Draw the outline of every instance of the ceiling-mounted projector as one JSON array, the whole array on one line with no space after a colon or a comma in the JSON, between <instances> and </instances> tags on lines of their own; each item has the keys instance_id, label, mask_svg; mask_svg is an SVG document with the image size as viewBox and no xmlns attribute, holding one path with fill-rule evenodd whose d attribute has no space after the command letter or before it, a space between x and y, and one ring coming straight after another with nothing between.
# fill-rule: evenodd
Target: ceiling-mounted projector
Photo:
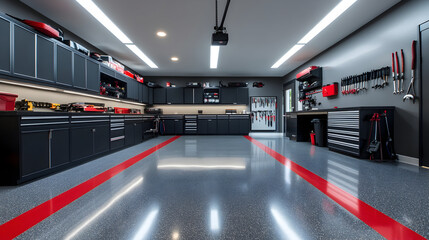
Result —
<instances>
[{"instance_id":1,"label":"ceiling-mounted projector","mask_svg":"<svg viewBox=\"0 0 429 240\"><path fill-rule=\"evenodd\" d=\"M214 28L215 32L212 35L212 41L211 45L216 46L223 46L227 45L229 39L228 34L224 25L225 20L228 9L229 8L230 0L227 0L227 2L225 8L220 26L218 24L218 5L217 0L215 0L216 6L215 12L216 16L216 24Z\"/></svg>"},{"instance_id":2,"label":"ceiling-mounted projector","mask_svg":"<svg viewBox=\"0 0 429 240\"><path fill-rule=\"evenodd\" d=\"M220 32L216 32L212 34L212 44L210 45L219 45L217 46L227 45L228 41L228 33Z\"/></svg>"}]
</instances>

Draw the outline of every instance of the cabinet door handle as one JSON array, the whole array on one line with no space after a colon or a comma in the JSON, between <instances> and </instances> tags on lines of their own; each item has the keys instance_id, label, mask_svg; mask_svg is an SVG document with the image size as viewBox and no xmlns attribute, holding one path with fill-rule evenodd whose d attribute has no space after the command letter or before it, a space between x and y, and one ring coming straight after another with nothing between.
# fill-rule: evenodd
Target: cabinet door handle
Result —
<instances>
[{"instance_id":1,"label":"cabinet door handle","mask_svg":"<svg viewBox=\"0 0 429 240\"><path fill-rule=\"evenodd\" d=\"M134 122L134 126L137 126L136 122L135 124Z\"/></svg>"},{"instance_id":2,"label":"cabinet door handle","mask_svg":"<svg viewBox=\"0 0 429 240\"><path fill-rule=\"evenodd\" d=\"M173 120L176 122L180 121L176 119L177 120Z\"/></svg>"},{"instance_id":3,"label":"cabinet door handle","mask_svg":"<svg viewBox=\"0 0 429 240\"><path fill-rule=\"evenodd\" d=\"M92 129L92 132L95 133L96 131L96 129Z\"/></svg>"}]
</instances>

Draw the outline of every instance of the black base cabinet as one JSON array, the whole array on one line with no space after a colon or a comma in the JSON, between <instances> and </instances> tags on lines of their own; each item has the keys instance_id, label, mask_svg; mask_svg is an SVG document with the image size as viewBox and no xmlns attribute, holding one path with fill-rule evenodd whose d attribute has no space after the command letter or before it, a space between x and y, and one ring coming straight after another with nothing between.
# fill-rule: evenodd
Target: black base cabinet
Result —
<instances>
[{"instance_id":1,"label":"black base cabinet","mask_svg":"<svg viewBox=\"0 0 429 240\"><path fill-rule=\"evenodd\" d=\"M71 142L70 146L71 158L72 161L84 160L92 157L95 155L107 152L110 150L110 141L109 115L105 116L71 116Z\"/></svg>"},{"instance_id":2,"label":"black base cabinet","mask_svg":"<svg viewBox=\"0 0 429 240\"><path fill-rule=\"evenodd\" d=\"M142 116L125 116L125 145L128 146L134 145L142 142L143 140L143 122L144 120Z\"/></svg>"},{"instance_id":3,"label":"black base cabinet","mask_svg":"<svg viewBox=\"0 0 429 240\"><path fill-rule=\"evenodd\" d=\"M161 118L160 127L160 133L164 135L182 135L184 132L184 116L182 115L166 115Z\"/></svg>"},{"instance_id":4,"label":"black base cabinet","mask_svg":"<svg viewBox=\"0 0 429 240\"><path fill-rule=\"evenodd\" d=\"M241 115L242 114L232 115L198 115L197 126L197 134L204 135L248 135L250 131L250 116L245 114ZM183 127L184 129L184 120L183 122L184 115L165 115L161 117L161 122L160 126L162 135L180 135L184 134Z\"/></svg>"},{"instance_id":5,"label":"black base cabinet","mask_svg":"<svg viewBox=\"0 0 429 240\"><path fill-rule=\"evenodd\" d=\"M0 185L15 185L71 167L122 148L126 145L129 146L141 143L145 132L153 127L154 116L135 115L131 116L105 114L53 113L19 112L0 112L0 151L3 155L0 159ZM131 130L125 131L125 125ZM112 142L116 137L120 140ZM128 144L123 144L125 139ZM114 143L119 143L115 148Z\"/></svg>"},{"instance_id":6,"label":"black base cabinet","mask_svg":"<svg viewBox=\"0 0 429 240\"><path fill-rule=\"evenodd\" d=\"M198 134L205 135L212 135L217 134L217 116L215 115L199 115L198 118L197 130Z\"/></svg>"}]
</instances>

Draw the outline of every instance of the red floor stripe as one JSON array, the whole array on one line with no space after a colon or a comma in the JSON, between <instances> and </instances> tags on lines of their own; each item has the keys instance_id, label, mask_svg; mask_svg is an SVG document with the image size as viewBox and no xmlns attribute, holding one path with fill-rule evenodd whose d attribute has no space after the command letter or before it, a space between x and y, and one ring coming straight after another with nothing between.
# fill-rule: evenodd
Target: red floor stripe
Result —
<instances>
[{"instance_id":1,"label":"red floor stripe","mask_svg":"<svg viewBox=\"0 0 429 240\"><path fill-rule=\"evenodd\" d=\"M92 190L141 160L179 138L181 136L175 136L164 142L149 149L98 175L80 184L57 196L45 202L22 214L1 225L0 226L0 239L13 239L42 221L53 214Z\"/></svg>"},{"instance_id":2,"label":"red floor stripe","mask_svg":"<svg viewBox=\"0 0 429 240\"><path fill-rule=\"evenodd\" d=\"M300 176L323 193L329 197L365 223L387 239L402 239L406 240L415 239L425 239L425 238L381 212L364 202L317 175L299 165L258 141L249 136L244 137L260 148L268 154Z\"/></svg>"}]
</instances>

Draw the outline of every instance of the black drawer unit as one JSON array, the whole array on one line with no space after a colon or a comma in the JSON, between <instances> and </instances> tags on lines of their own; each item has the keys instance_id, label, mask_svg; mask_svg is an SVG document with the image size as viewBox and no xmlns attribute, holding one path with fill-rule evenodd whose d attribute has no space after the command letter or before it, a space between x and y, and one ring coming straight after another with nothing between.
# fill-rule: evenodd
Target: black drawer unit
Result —
<instances>
[{"instance_id":1,"label":"black drawer unit","mask_svg":"<svg viewBox=\"0 0 429 240\"><path fill-rule=\"evenodd\" d=\"M125 119L123 115L112 115L110 119L110 149L112 150L123 147L125 144Z\"/></svg>"},{"instance_id":2,"label":"black drawer unit","mask_svg":"<svg viewBox=\"0 0 429 240\"><path fill-rule=\"evenodd\" d=\"M367 159L369 158L369 154L367 150L369 142L374 138L374 127L371 131L371 119L374 113L383 114L386 112L388 119L388 123L391 136L394 140L394 107L362 107L360 108L351 108L343 110L333 111L328 111L328 117L327 130L328 146L329 150L332 150L360 158ZM380 118L381 139L381 143L383 146L383 154L384 160L388 158L387 152L384 146L387 136L386 121L384 117ZM377 139L380 140L380 134L378 133ZM372 137L370 138L370 133Z\"/></svg>"},{"instance_id":3,"label":"black drawer unit","mask_svg":"<svg viewBox=\"0 0 429 240\"><path fill-rule=\"evenodd\" d=\"M352 155L356 156L360 156L360 117L359 110L355 110L353 111L348 111L328 112L328 145L329 149L345 152Z\"/></svg>"},{"instance_id":4,"label":"black drawer unit","mask_svg":"<svg viewBox=\"0 0 429 240\"><path fill-rule=\"evenodd\" d=\"M198 115L185 115L184 118L184 133L192 135L193 134L197 134L198 125L197 116Z\"/></svg>"}]
</instances>

